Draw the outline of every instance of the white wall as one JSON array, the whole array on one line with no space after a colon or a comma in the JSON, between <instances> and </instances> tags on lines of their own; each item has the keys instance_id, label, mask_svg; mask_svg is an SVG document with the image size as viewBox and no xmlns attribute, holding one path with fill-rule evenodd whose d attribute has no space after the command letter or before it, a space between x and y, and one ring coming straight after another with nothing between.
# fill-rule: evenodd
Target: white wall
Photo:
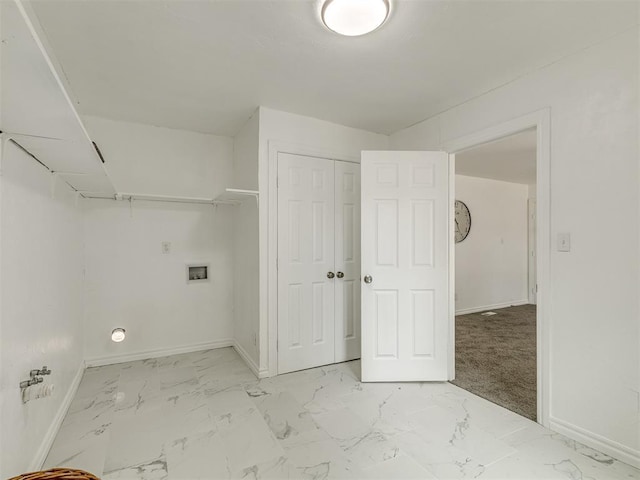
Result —
<instances>
[{"instance_id":1,"label":"white wall","mask_svg":"<svg viewBox=\"0 0 640 480\"><path fill-rule=\"evenodd\" d=\"M233 335L233 207L134 201L131 209L129 203L107 200L86 200L85 231L86 285L86 356L89 361L100 363L154 355L182 349L231 344ZM232 184L233 140L228 138L90 117L85 117L87 128L105 156L107 169L120 192L213 198ZM186 284L185 264L195 262L209 262L213 279L209 283ZM127 330L127 339L119 345L110 341L110 331L118 325ZM171 242L171 254L162 254L161 244L165 241Z\"/></svg>"},{"instance_id":2,"label":"white wall","mask_svg":"<svg viewBox=\"0 0 640 480\"><path fill-rule=\"evenodd\" d=\"M258 207L256 201L250 198L235 209L234 214L234 321L234 339L238 350L244 355L254 371L259 371L260 358L258 348L259 326L259 254L258 231ZM250 190L258 190L258 153L259 113L257 110L237 134L234 141L233 187Z\"/></svg>"},{"instance_id":3,"label":"white wall","mask_svg":"<svg viewBox=\"0 0 640 480\"><path fill-rule=\"evenodd\" d=\"M388 148L389 136L365 131L295 114L259 107L259 184L260 198L259 221L260 243L260 346L260 368L275 375L275 349L269 350L269 337L277 332L268 332L269 318L273 319L276 315L275 306L277 300L276 281L274 262L269 271L269 248L276 245L275 229L269 230L269 219L276 215L275 207L270 212L270 196L276 193L270 191L269 152L270 144L283 144L316 152L320 156L335 158L349 157L359 161L361 150L384 150Z\"/></svg>"},{"instance_id":4,"label":"white wall","mask_svg":"<svg viewBox=\"0 0 640 480\"><path fill-rule=\"evenodd\" d=\"M527 209L528 186L514 183L460 175L456 175L455 184L455 196L469 207L472 219L471 229L466 239L455 246L455 275L456 315L517 304L527 303L528 266L527 249L528 240Z\"/></svg>"},{"instance_id":5,"label":"white wall","mask_svg":"<svg viewBox=\"0 0 640 480\"><path fill-rule=\"evenodd\" d=\"M85 208L86 308L86 357L90 363L102 358L100 363L113 361L104 357L139 355L145 359L151 354L169 351L182 347L231 345L233 333L233 288L232 227L232 207L148 202L134 202L132 210L127 203L107 200L89 200ZM187 284L185 265L202 262L210 266L211 281ZM126 340L118 345L110 340L110 331L116 327L125 327L127 334ZM161 248L162 241L171 242L171 252L163 255Z\"/></svg>"},{"instance_id":6,"label":"white wall","mask_svg":"<svg viewBox=\"0 0 640 480\"><path fill-rule=\"evenodd\" d=\"M38 456L43 460L48 444L55 432L55 420L61 418L65 397L79 378L83 364L82 339L82 285L83 275L82 210L75 205L74 196L64 184L58 184L55 198L51 199L50 178L48 171L9 142L2 160L1 190L2 248L0 265L2 278L1 328L2 444L0 477L5 478L39 467L31 462ZM29 378L29 371L47 365L53 373L45 378L45 384L54 384L54 396L31 401L23 406L18 382Z\"/></svg>"},{"instance_id":7,"label":"white wall","mask_svg":"<svg viewBox=\"0 0 640 480\"><path fill-rule=\"evenodd\" d=\"M558 232L571 232L572 252L551 251L549 304L551 392L550 414L553 427L562 429L627 461L640 465L640 430L638 422L639 316L637 295L639 286L638 131L638 28L584 50L414 126L391 136L392 147L400 149L438 149L446 142L543 108L551 107L551 246Z\"/></svg>"},{"instance_id":8,"label":"white wall","mask_svg":"<svg viewBox=\"0 0 640 480\"><path fill-rule=\"evenodd\" d=\"M262 163L268 156L268 142L278 142L314 148L330 154L349 156L359 161L361 150L383 150L388 148L389 142L388 136L304 116L266 108L260 106L260 181L264 180L262 175L266 173Z\"/></svg>"},{"instance_id":9,"label":"white wall","mask_svg":"<svg viewBox=\"0 0 640 480\"><path fill-rule=\"evenodd\" d=\"M232 177L233 161L233 140L229 137L211 135L121 121L116 121L84 115L83 120L93 140L97 143L105 158L107 171L119 192L156 194L198 197L214 197L228 187Z\"/></svg>"}]
</instances>

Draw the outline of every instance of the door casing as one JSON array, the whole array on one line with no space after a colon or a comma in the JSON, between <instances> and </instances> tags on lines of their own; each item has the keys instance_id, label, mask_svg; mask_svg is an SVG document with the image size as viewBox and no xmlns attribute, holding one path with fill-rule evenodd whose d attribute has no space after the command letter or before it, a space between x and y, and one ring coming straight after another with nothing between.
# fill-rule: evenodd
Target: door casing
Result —
<instances>
[{"instance_id":1,"label":"door casing","mask_svg":"<svg viewBox=\"0 0 640 480\"><path fill-rule=\"evenodd\" d=\"M527 281L529 303L537 304L536 268L536 259L537 255L535 242L536 228L536 224L537 220L535 211L537 202L535 198L529 198L528 201L527 217L528 239L527 249L528 263L528 283Z\"/></svg>"},{"instance_id":2,"label":"door casing","mask_svg":"<svg viewBox=\"0 0 640 480\"><path fill-rule=\"evenodd\" d=\"M550 375L550 327L551 323L550 294L552 288L550 270L551 235L550 222L550 162L551 112L548 107L442 143L441 149L450 153L450 177L455 181L455 154L532 128L536 128L536 196L537 200L536 217L536 246L537 250L536 269L538 290L537 298L537 422L549 428L551 390ZM449 379L455 378L455 308L450 308L450 364ZM450 245L450 254L451 270L455 265L454 261L455 244L452 238ZM450 304L454 305L455 286L450 284ZM455 184L450 187L451 198L455 198Z\"/></svg>"}]
</instances>

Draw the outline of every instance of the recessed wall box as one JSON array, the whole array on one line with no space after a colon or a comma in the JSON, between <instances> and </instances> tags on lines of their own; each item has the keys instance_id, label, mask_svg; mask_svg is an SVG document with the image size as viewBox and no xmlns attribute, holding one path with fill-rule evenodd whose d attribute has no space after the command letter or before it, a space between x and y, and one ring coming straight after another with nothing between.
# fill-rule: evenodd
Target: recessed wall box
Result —
<instances>
[{"instance_id":1,"label":"recessed wall box","mask_svg":"<svg viewBox=\"0 0 640 480\"><path fill-rule=\"evenodd\" d=\"M186 269L187 275L187 283L201 282L209 280L209 264L189 264Z\"/></svg>"}]
</instances>

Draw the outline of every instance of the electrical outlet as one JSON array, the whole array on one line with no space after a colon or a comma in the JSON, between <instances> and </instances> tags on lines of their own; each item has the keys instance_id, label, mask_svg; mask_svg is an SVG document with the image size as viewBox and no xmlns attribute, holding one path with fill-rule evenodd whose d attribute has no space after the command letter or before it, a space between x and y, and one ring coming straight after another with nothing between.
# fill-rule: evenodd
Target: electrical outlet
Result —
<instances>
[{"instance_id":1,"label":"electrical outlet","mask_svg":"<svg viewBox=\"0 0 640 480\"><path fill-rule=\"evenodd\" d=\"M165 241L161 243L161 248L162 254L170 254L171 250L171 242Z\"/></svg>"},{"instance_id":2,"label":"electrical outlet","mask_svg":"<svg viewBox=\"0 0 640 480\"><path fill-rule=\"evenodd\" d=\"M558 233L557 238L557 251L562 252L570 252L571 250L571 237L569 233Z\"/></svg>"},{"instance_id":3,"label":"electrical outlet","mask_svg":"<svg viewBox=\"0 0 640 480\"><path fill-rule=\"evenodd\" d=\"M629 389L631 390L633 395L633 399L635 402L637 406L637 413L640 420L640 387L635 387L633 386Z\"/></svg>"}]
</instances>

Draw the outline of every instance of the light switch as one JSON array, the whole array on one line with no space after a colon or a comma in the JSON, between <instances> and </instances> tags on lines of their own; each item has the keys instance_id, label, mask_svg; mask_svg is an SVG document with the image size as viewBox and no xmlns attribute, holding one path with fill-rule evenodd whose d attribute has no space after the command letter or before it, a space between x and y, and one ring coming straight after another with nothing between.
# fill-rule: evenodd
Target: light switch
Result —
<instances>
[{"instance_id":1,"label":"light switch","mask_svg":"<svg viewBox=\"0 0 640 480\"><path fill-rule=\"evenodd\" d=\"M558 233L557 238L557 251L562 252L570 252L571 248L571 238L569 233Z\"/></svg>"}]
</instances>

